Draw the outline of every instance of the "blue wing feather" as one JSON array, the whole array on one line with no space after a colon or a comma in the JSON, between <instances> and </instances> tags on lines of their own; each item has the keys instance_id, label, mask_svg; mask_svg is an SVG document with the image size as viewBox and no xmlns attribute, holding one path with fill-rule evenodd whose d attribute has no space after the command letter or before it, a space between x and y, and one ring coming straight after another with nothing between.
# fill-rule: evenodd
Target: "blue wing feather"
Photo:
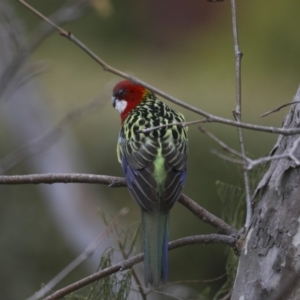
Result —
<instances>
[{"instance_id":1,"label":"blue wing feather","mask_svg":"<svg viewBox=\"0 0 300 300\"><path fill-rule=\"evenodd\" d=\"M142 133L134 128L141 129L141 125L147 128L163 124L184 121L183 115L175 112L158 100L154 100L153 107L148 105L140 107L136 112L129 115L124 122L120 132L118 147L118 155L126 180L129 192L140 207L142 211L144 261L145 265L145 280L146 286L149 282L155 287L167 281L168 271L168 229L169 211L178 199L181 193L186 179L187 159L187 129L175 125L169 128L162 128L149 133Z\"/></svg>"}]
</instances>

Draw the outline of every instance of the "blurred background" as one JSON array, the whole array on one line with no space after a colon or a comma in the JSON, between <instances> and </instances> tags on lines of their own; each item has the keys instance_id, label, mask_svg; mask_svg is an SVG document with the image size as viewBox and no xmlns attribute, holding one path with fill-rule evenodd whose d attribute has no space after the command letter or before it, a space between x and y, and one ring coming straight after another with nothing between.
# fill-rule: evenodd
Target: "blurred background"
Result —
<instances>
[{"instance_id":1,"label":"blurred background","mask_svg":"<svg viewBox=\"0 0 300 300\"><path fill-rule=\"evenodd\" d=\"M0 172L9 175L58 172L90 173L123 176L115 151L120 122L118 114L110 105L111 88L120 78L105 71L75 45L55 32L48 36L48 27L43 25L39 19L16 1L0 0ZM54 18L109 64L138 78L186 102L213 114L231 119L235 104L235 70L230 5L229 1L214 3L196 0L181 0L123 1L97 0L89 1L31 0L30 4L46 15ZM140 221L140 211L125 189L115 189L104 186L73 184L57 184L48 186L24 185L0 186L0 299L26 299L54 276L83 250L104 227L99 210L111 216L127 205L131 211L121 223L124 228ZM262 113L292 100L300 80L300 35L299 18L300 2L295 0L267 2L255 0L237 2L237 9L241 51L244 55L242 62L242 81L243 121L269 126L281 126L286 109L265 118L259 117ZM212 213L221 216L222 206L216 188L217 181L243 187L240 167L224 161L209 152L219 147L200 132L196 125L189 128L190 151L187 181L184 192ZM225 247L218 245L183 247L170 252L170 281L206 279L215 278L225 273ZM171 212L170 241L188 235L211 233L215 230L201 222L178 203ZM245 130L246 149L249 155L256 158L268 154L276 140L276 135ZM93 257L60 283L60 288L96 271L101 253L110 246L116 246L116 237L111 235L102 242L98 251ZM211 290L209 300L224 282L224 278L211 284L187 284L176 289L177 296L183 299L197 299L199 293L209 286ZM237 129L219 124L204 125L229 145L238 150ZM188 121L199 119L197 115L166 101L169 105L182 112ZM120 261L121 255L117 250L113 261ZM161 299L162 295L154 294L153 299Z\"/></svg>"}]
</instances>

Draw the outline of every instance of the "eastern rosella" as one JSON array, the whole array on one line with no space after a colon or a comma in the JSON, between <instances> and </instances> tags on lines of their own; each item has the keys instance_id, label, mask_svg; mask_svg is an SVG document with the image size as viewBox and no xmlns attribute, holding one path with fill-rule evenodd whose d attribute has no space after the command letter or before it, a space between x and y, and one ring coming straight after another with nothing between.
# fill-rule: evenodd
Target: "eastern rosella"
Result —
<instances>
[{"instance_id":1,"label":"eastern rosella","mask_svg":"<svg viewBox=\"0 0 300 300\"><path fill-rule=\"evenodd\" d=\"M187 135L187 128L180 125L172 125L147 132L142 132L143 129L174 123L184 122L184 116L180 113L173 110L161 101L150 90L126 80L117 84L113 90L112 103L114 108L119 111L121 118L121 126L117 148L118 159L122 166L130 194L141 208L145 277L146 286L150 283L154 288L166 283L168 274L168 233L169 211L180 196L186 179L188 142Z\"/></svg>"}]
</instances>

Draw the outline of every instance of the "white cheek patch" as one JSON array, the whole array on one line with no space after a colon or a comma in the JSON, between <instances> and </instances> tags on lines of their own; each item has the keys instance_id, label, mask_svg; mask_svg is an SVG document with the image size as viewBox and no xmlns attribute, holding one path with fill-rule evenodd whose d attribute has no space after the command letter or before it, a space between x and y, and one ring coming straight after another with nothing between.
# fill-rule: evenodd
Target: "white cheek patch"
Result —
<instances>
[{"instance_id":1,"label":"white cheek patch","mask_svg":"<svg viewBox=\"0 0 300 300\"><path fill-rule=\"evenodd\" d=\"M120 114L123 113L124 109L125 110L127 106L127 101L123 100L116 100L115 103L115 109L119 111Z\"/></svg>"}]
</instances>

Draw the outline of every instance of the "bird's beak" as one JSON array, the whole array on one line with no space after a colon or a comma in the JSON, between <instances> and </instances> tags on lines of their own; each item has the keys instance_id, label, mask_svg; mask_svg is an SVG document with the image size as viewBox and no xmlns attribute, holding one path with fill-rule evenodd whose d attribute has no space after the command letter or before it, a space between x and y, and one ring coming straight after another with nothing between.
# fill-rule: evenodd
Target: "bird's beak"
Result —
<instances>
[{"instance_id":1,"label":"bird's beak","mask_svg":"<svg viewBox=\"0 0 300 300\"><path fill-rule=\"evenodd\" d=\"M115 108L116 102L116 98L113 96L112 95L111 102L113 107Z\"/></svg>"}]
</instances>

